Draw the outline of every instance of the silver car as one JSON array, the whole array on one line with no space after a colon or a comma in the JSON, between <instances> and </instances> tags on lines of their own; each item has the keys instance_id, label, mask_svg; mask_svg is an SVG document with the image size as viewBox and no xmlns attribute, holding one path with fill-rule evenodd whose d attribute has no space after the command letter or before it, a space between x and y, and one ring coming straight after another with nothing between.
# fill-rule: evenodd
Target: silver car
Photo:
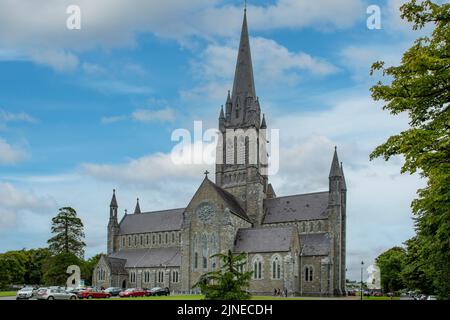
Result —
<instances>
[{"instance_id":1,"label":"silver car","mask_svg":"<svg viewBox=\"0 0 450 320\"><path fill-rule=\"evenodd\" d=\"M33 297L33 287L25 287L16 292L16 300L23 299L29 299Z\"/></svg>"},{"instance_id":2,"label":"silver car","mask_svg":"<svg viewBox=\"0 0 450 320\"><path fill-rule=\"evenodd\" d=\"M65 289L61 288L56 288L52 287L54 288L40 288L36 294L36 298L39 300L76 300L77 298L76 294L68 292Z\"/></svg>"}]
</instances>

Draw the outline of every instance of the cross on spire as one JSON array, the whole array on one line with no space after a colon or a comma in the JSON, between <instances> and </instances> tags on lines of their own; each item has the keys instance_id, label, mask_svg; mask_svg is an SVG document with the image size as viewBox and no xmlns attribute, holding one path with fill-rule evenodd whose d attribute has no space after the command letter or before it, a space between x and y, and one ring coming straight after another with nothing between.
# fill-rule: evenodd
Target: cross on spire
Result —
<instances>
[{"instance_id":1,"label":"cross on spire","mask_svg":"<svg viewBox=\"0 0 450 320\"><path fill-rule=\"evenodd\" d=\"M211 173L207 170L203 173L205 174L205 178L208 178L208 174Z\"/></svg>"}]
</instances>

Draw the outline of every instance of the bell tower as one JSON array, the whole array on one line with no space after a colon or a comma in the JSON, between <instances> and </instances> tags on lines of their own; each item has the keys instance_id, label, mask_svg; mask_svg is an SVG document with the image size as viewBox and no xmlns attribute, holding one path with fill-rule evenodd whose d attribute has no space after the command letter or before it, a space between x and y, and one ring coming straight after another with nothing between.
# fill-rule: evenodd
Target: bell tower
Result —
<instances>
[{"instance_id":1,"label":"bell tower","mask_svg":"<svg viewBox=\"0 0 450 320\"><path fill-rule=\"evenodd\" d=\"M266 196L268 180L267 176L266 125L265 117L261 122L261 112L259 100L256 94L247 21L247 14L245 8L232 92L229 91L226 99L225 110L221 108L219 119L219 129L223 138L218 142L216 162L216 184L234 195L255 225L261 224L263 216L263 201Z\"/></svg>"}]
</instances>

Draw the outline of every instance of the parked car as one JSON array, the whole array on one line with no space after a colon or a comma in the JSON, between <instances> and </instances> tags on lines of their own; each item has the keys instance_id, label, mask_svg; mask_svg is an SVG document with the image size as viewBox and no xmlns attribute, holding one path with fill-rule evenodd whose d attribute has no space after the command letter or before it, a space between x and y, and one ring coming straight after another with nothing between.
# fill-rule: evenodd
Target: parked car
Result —
<instances>
[{"instance_id":1,"label":"parked car","mask_svg":"<svg viewBox=\"0 0 450 320\"><path fill-rule=\"evenodd\" d=\"M122 288L116 287L110 287L108 288L104 291L108 293L112 296L118 296L123 290Z\"/></svg>"},{"instance_id":2,"label":"parked car","mask_svg":"<svg viewBox=\"0 0 450 320\"><path fill-rule=\"evenodd\" d=\"M121 297L141 297L146 296L146 291L142 290L144 289L136 288L129 288L124 291L120 292L119 295Z\"/></svg>"},{"instance_id":3,"label":"parked car","mask_svg":"<svg viewBox=\"0 0 450 320\"><path fill-rule=\"evenodd\" d=\"M89 289L79 291L77 295L79 299L83 299L102 298L107 298L111 297L111 294L102 290L100 290L96 288L87 288Z\"/></svg>"},{"instance_id":4,"label":"parked car","mask_svg":"<svg viewBox=\"0 0 450 320\"><path fill-rule=\"evenodd\" d=\"M376 297L380 297L384 295L380 292L373 292L373 296Z\"/></svg>"},{"instance_id":5,"label":"parked car","mask_svg":"<svg viewBox=\"0 0 450 320\"><path fill-rule=\"evenodd\" d=\"M65 290L61 288L40 288L36 294L36 298L39 300L73 300L77 299L77 296L73 293L68 292Z\"/></svg>"},{"instance_id":6,"label":"parked car","mask_svg":"<svg viewBox=\"0 0 450 320\"><path fill-rule=\"evenodd\" d=\"M146 290L146 295L149 296L166 296L170 295L170 291L169 288L166 288L156 287L149 290Z\"/></svg>"},{"instance_id":7,"label":"parked car","mask_svg":"<svg viewBox=\"0 0 450 320\"><path fill-rule=\"evenodd\" d=\"M437 300L437 297L433 295L429 295L431 296L428 296L426 300Z\"/></svg>"},{"instance_id":8,"label":"parked car","mask_svg":"<svg viewBox=\"0 0 450 320\"><path fill-rule=\"evenodd\" d=\"M16 292L16 300L25 299L29 299L33 297L33 287L25 287Z\"/></svg>"}]
</instances>

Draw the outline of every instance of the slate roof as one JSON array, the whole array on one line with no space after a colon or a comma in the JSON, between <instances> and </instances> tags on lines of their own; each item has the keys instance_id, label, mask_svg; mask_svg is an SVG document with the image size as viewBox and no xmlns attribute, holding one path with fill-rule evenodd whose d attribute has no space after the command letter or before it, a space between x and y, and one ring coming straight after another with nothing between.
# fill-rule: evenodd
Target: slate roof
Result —
<instances>
[{"instance_id":1,"label":"slate roof","mask_svg":"<svg viewBox=\"0 0 450 320\"><path fill-rule=\"evenodd\" d=\"M179 247L169 247L167 248L136 249L128 250L124 250L115 252L109 255L108 259L114 258L126 260L124 267L129 268L139 267L140 268L146 267L173 266L181 266L181 253Z\"/></svg>"},{"instance_id":2,"label":"slate roof","mask_svg":"<svg viewBox=\"0 0 450 320\"><path fill-rule=\"evenodd\" d=\"M328 218L326 211L328 206L329 192L319 192L317 193L306 194L287 196L283 197L271 198L265 200L265 206L266 214L264 219L264 223L274 223L298 221L320 219Z\"/></svg>"},{"instance_id":3,"label":"slate roof","mask_svg":"<svg viewBox=\"0 0 450 320\"><path fill-rule=\"evenodd\" d=\"M328 255L330 251L330 239L327 233L319 233L317 234L300 234L300 247L303 249L302 254L303 256L326 255Z\"/></svg>"},{"instance_id":4,"label":"slate roof","mask_svg":"<svg viewBox=\"0 0 450 320\"><path fill-rule=\"evenodd\" d=\"M231 211L236 215L245 220L251 222L245 211L240 205L239 203L234 196L230 193L221 188L214 183L208 179L208 180L211 184L217 191L222 198L226 203Z\"/></svg>"},{"instance_id":5,"label":"slate roof","mask_svg":"<svg viewBox=\"0 0 450 320\"><path fill-rule=\"evenodd\" d=\"M165 231L180 230L182 225L184 208L174 209L161 211L147 212L136 214L125 215L120 224L120 234L131 234L153 232L160 232Z\"/></svg>"},{"instance_id":6,"label":"slate roof","mask_svg":"<svg viewBox=\"0 0 450 320\"><path fill-rule=\"evenodd\" d=\"M117 274L125 274L127 273L125 269L126 260L125 259L115 258L114 258L110 256L106 257L106 259L112 273Z\"/></svg>"},{"instance_id":7,"label":"slate roof","mask_svg":"<svg viewBox=\"0 0 450 320\"><path fill-rule=\"evenodd\" d=\"M289 251L291 246L293 236L296 229L291 226L285 226L281 227L271 227L253 228L239 229L236 235L234 250L234 252L252 252L256 253L271 252L282 252Z\"/></svg>"}]
</instances>

